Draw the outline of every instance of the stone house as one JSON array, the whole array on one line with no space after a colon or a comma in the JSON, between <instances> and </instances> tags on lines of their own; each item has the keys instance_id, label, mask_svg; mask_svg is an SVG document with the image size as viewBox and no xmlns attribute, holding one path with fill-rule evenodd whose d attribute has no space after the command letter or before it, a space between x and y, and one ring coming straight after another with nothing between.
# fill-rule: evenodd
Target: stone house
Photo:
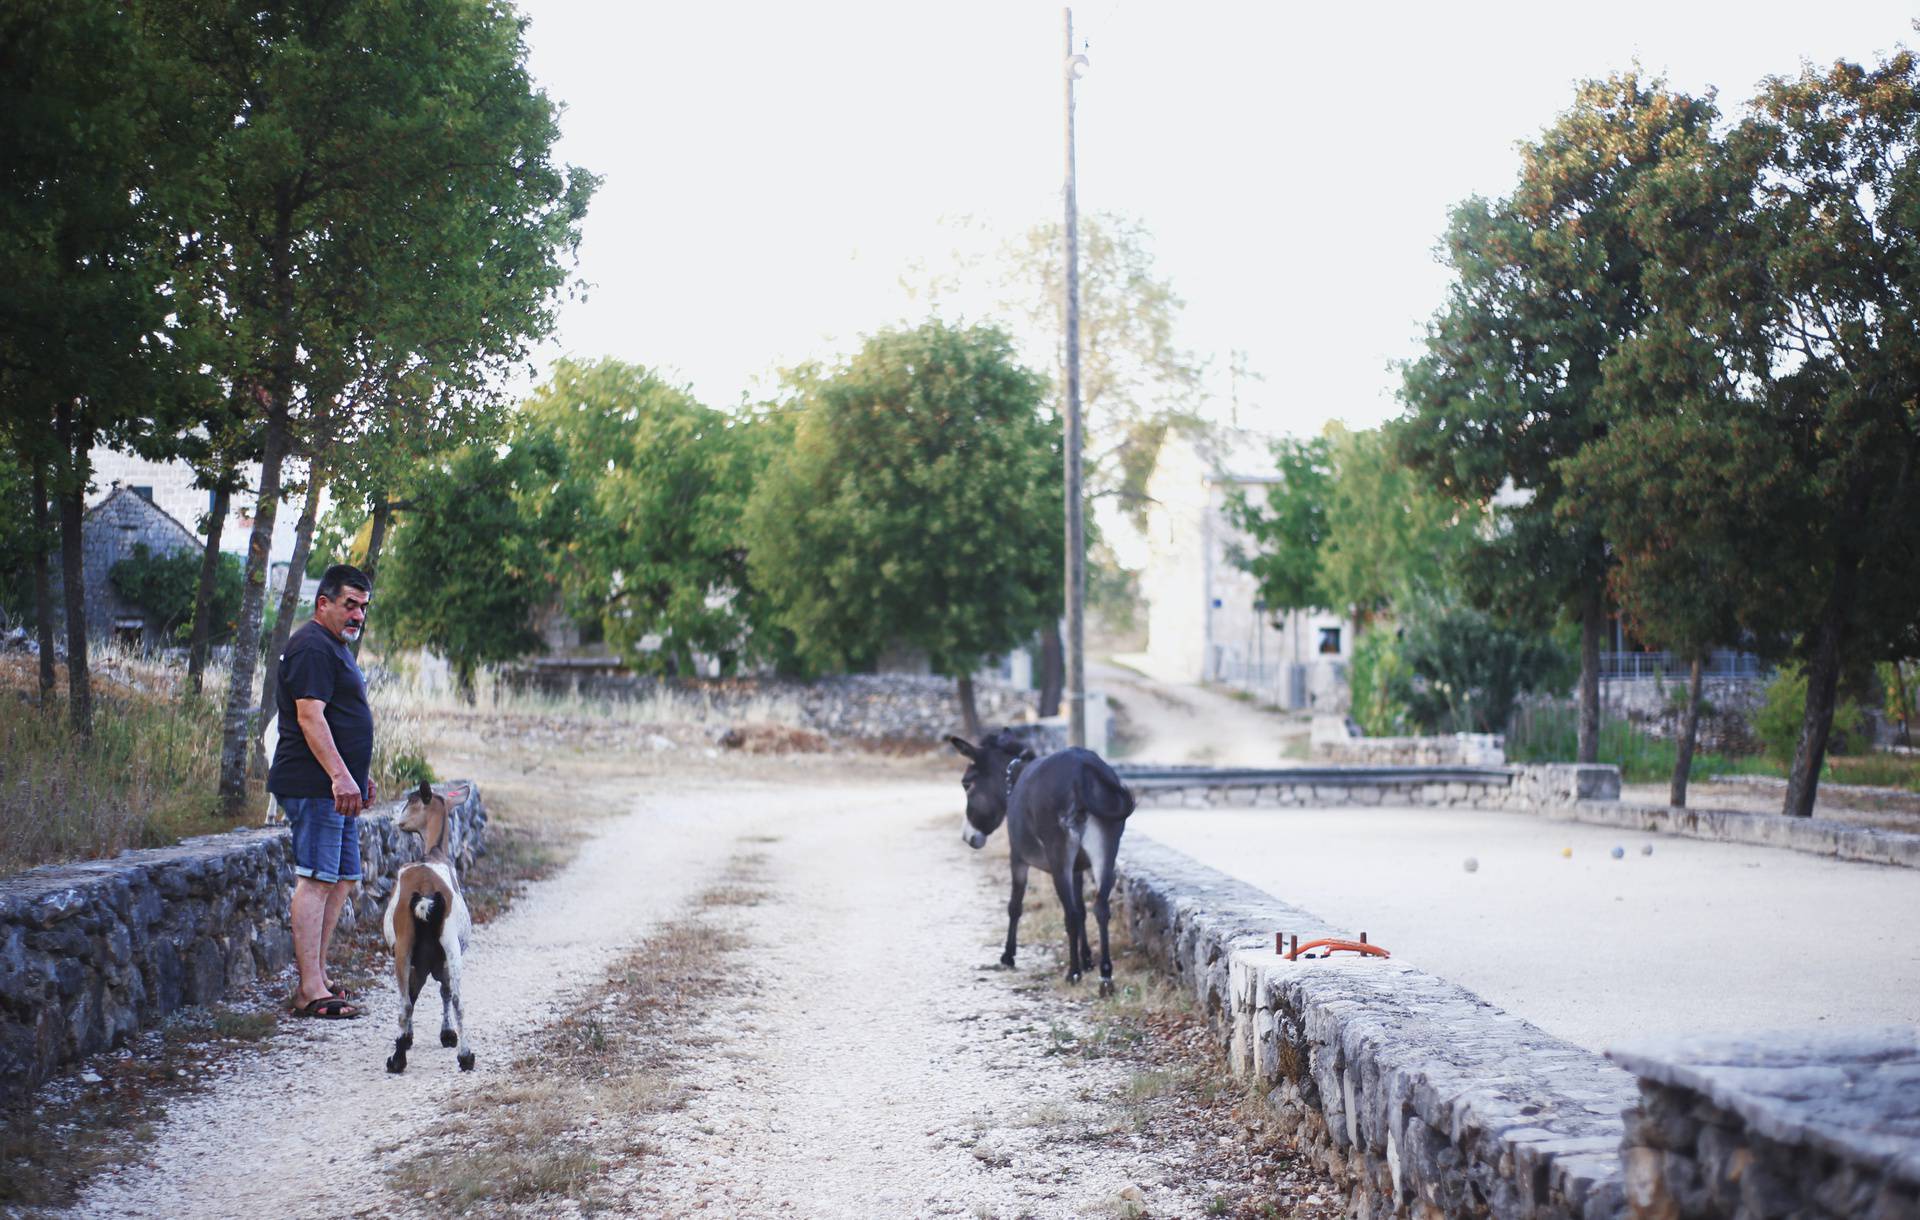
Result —
<instances>
[{"instance_id":1,"label":"stone house","mask_svg":"<svg viewBox=\"0 0 1920 1220\"><path fill-rule=\"evenodd\" d=\"M109 576L115 564L134 555L136 545L144 545L154 556L184 551L199 552L205 544L199 536L153 502L145 488L119 486L86 512L82 520L82 569L89 634L95 638L109 638L146 650L173 642L163 637L163 624L151 621L149 611L122 598Z\"/></svg>"},{"instance_id":2,"label":"stone house","mask_svg":"<svg viewBox=\"0 0 1920 1220\"><path fill-rule=\"evenodd\" d=\"M1257 498L1277 479L1268 437L1253 432L1223 430L1212 437L1169 436L1161 448L1148 489L1152 502L1147 523L1148 560L1140 574L1140 590L1147 607L1147 651L1128 659L1155 678L1172 682L1217 682L1240 689L1276 706L1332 710L1344 705L1346 668L1351 656L1350 626L1334 611L1270 612L1261 599L1255 578L1236 562L1252 545L1227 514L1228 501L1236 490Z\"/></svg>"}]
</instances>

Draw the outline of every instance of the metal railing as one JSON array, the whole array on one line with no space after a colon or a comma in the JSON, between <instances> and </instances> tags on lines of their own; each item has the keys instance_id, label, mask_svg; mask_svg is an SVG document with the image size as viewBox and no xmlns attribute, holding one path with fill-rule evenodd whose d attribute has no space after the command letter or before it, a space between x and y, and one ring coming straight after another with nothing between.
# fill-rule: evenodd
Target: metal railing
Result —
<instances>
[{"instance_id":1,"label":"metal railing","mask_svg":"<svg viewBox=\"0 0 1920 1220\"><path fill-rule=\"evenodd\" d=\"M1599 655L1599 674L1602 679L1647 679L1684 680L1689 674L1689 662L1669 651L1602 651ZM1731 649L1712 651L1702 674L1709 679L1757 679L1771 675L1772 667L1755 654Z\"/></svg>"}]
</instances>

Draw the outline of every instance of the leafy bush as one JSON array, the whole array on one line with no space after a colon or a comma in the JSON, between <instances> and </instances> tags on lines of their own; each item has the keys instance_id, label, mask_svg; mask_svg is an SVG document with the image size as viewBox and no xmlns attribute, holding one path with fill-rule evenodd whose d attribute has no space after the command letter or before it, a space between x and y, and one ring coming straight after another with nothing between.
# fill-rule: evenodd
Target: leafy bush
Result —
<instances>
[{"instance_id":1,"label":"leafy bush","mask_svg":"<svg viewBox=\"0 0 1920 1220\"><path fill-rule=\"evenodd\" d=\"M1355 646L1350 673L1353 718L1368 736L1397 736L1409 733L1413 726L1411 700L1413 696L1412 671L1402 656L1396 634L1384 628L1364 633Z\"/></svg>"},{"instance_id":2,"label":"leafy bush","mask_svg":"<svg viewBox=\"0 0 1920 1220\"><path fill-rule=\"evenodd\" d=\"M1754 727L1764 746L1767 756L1782 766L1790 766L1799 741L1807 696L1807 680L1803 668L1797 664L1782 665L1766 689L1763 704L1755 716ZM1859 702L1850 698L1841 698L1837 703L1827 750L1828 755L1850 755L1862 753L1871 746L1867 720Z\"/></svg>"},{"instance_id":3,"label":"leafy bush","mask_svg":"<svg viewBox=\"0 0 1920 1220\"><path fill-rule=\"evenodd\" d=\"M1399 648L1412 672L1425 683L1414 687L1409 699L1414 717L1426 731L1494 733L1504 731L1518 696L1531 691L1565 689L1571 682L1577 666L1572 656L1551 636L1519 630L1499 622L1492 614L1466 606L1423 597L1409 602Z\"/></svg>"},{"instance_id":4,"label":"leafy bush","mask_svg":"<svg viewBox=\"0 0 1920 1220\"><path fill-rule=\"evenodd\" d=\"M397 753L387 761L386 771L394 785L392 791L396 794L415 788L423 782L430 783L438 778L431 764L420 754L409 750Z\"/></svg>"},{"instance_id":5,"label":"leafy bush","mask_svg":"<svg viewBox=\"0 0 1920 1220\"><path fill-rule=\"evenodd\" d=\"M1526 706L1517 709L1507 730L1506 753L1509 762L1569 762L1577 757L1577 708L1566 701ZM1626 783L1652 783L1669 781L1677 761L1678 744L1674 739L1654 737L1625 719L1606 717L1602 722L1598 745L1598 761L1618 766ZM1717 774L1777 774L1778 768L1765 758L1696 752L1688 772L1693 779Z\"/></svg>"},{"instance_id":6,"label":"leafy bush","mask_svg":"<svg viewBox=\"0 0 1920 1220\"><path fill-rule=\"evenodd\" d=\"M179 638L190 632L203 552L192 548L156 555L143 543L135 543L132 556L114 563L108 577L119 594L144 609L157 620L158 635ZM239 614L243 584L242 562L238 556L222 552L216 572L210 621L212 640L223 640L233 629Z\"/></svg>"}]
</instances>

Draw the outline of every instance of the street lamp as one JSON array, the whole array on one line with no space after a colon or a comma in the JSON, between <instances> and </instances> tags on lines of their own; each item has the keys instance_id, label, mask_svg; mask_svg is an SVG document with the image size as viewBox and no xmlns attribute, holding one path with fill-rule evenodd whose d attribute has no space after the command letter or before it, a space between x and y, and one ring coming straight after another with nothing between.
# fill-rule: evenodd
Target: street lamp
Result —
<instances>
[{"instance_id":1,"label":"street lamp","mask_svg":"<svg viewBox=\"0 0 1920 1220\"><path fill-rule=\"evenodd\" d=\"M1064 87L1065 91L1065 145L1064 232L1065 236L1064 355L1067 404L1064 466L1066 597L1065 685L1068 702L1069 745L1083 748L1086 743L1086 702L1084 656L1084 531L1082 489L1082 426L1080 392L1079 287L1075 169L1075 83L1090 66L1087 57L1074 51L1071 7L1063 9L1065 29Z\"/></svg>"}]
</instances>

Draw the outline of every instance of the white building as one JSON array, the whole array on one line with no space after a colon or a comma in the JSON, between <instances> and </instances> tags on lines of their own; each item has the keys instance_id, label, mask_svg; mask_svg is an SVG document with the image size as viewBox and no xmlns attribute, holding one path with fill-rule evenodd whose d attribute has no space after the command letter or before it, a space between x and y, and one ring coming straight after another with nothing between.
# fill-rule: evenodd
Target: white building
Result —
<instances>
[{"instance_id":1,"label":"white building","mask_svg":"<svg viewBox=\"0 0 1920 1220\"><path fill-rule=\"evenodd\" d=\"M1148 616L1148 649L1134 660L1152 676L1167 682L1218 682L1239 688L1280 707L1337 710L1346 703L1345 672L1351 649L1350 628L1338 614L1329 611L1269 612L1260 598L1255 578L1234 561L1252 546L1226 513L1229 496L1238 488L1257 502L1277 479L1268 437L1246 432L1222 432L1219 440L1170 435L1161 449L1149 487L1148 561L1139 578Z\"/></svg>"}]
</instances>

